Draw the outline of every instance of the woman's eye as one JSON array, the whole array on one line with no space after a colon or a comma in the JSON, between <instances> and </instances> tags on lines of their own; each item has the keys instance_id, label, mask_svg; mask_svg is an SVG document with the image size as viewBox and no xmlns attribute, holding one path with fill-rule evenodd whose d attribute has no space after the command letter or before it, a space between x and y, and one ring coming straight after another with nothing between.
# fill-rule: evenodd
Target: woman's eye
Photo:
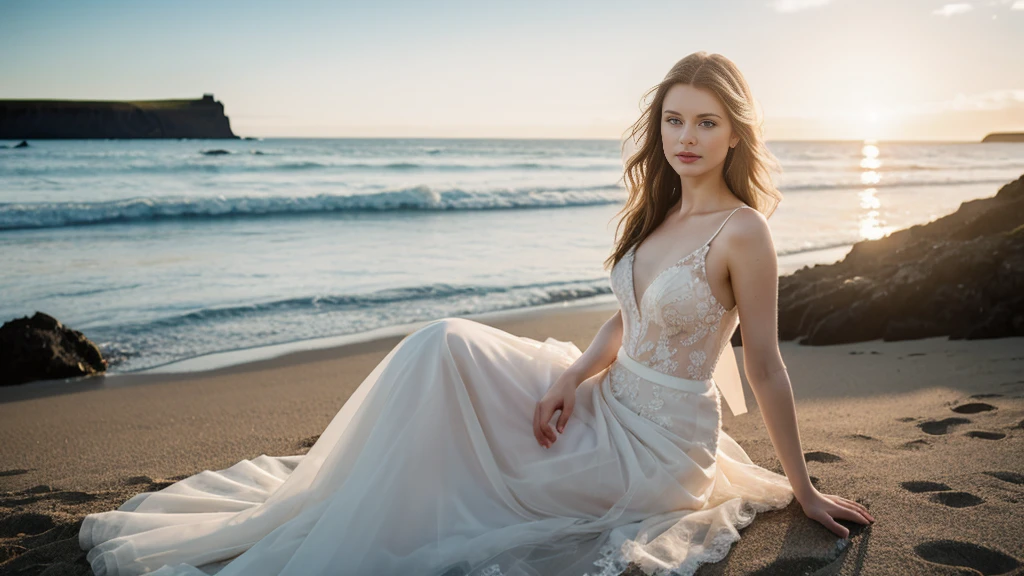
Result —
<instances>
[{"instance_id":1,"label":"woman's eye","mask_svg":"<svg viewBox=\"0 0 1024 576\"><path fill-rule=\"evenodd\" d=\"M708 122L711 126L709 127L713 127L716 125L713 121L709 120L705 120L700 123L701 125ZM669 118L668 121L671 124L679 122L679 118Z\"/></svg>"}]
</instances>

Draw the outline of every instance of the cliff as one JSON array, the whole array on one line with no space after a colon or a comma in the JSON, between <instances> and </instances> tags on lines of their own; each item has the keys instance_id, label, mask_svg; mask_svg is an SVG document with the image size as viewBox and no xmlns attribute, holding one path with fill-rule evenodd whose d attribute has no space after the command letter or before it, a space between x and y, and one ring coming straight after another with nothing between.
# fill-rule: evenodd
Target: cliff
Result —
<instances>
[{"instance_id":1,"label":"cliff","mask_svg":"<svg viewBox=\"0 0 1024 576\"><path fill-rule=\"evenodd\" d=\"M146 138L238 138L232 132L222 104L214 99L210 93L197 100L111 101L30 100L0 100L0 139L14 140L33 139L123 139Z\"/></svg>"},{"instance_id":2,"label":"cliff","mask_svg":"<svg viewBox=\"0 0 1024 576\"><path fill-rule=\"evenodd\" d=\"M1024 142L1024 133L1018 133L1006 132L1004 133L990 133L983 138L981 142L985 143L990 142Z\"/></svg>"}]
</instances>

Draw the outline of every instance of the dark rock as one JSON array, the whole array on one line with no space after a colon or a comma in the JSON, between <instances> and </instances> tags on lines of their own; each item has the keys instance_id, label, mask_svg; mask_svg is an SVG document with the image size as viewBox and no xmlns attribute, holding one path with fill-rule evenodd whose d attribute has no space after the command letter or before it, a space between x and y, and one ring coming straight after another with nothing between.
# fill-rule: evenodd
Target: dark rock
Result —
<instances>
[{"instance_id":1,"label":"dark rock","mask_svg":"<svg viewBox=\"0 0 1024 576\"><path fill-rule=\"evenodd\" d=\"M982 143L993 142L1024 142L1024 132L1008 132L1004 133L991 133L986 135L981 141Z\"/></svg>"},{"instance_id":2,"label":"dark rock","mask_svg":"<svg viewBox=\"0 0 1024 576\"><path fill-rule=\"evenodd\" d=\"M18 144L11 147L14 148L25 148L29 147L29 145L27 141L23 140Z\"/></svg>"},{"instance_id":3,"label":"dark rock","mask_svg":"<svg viewBox=\"0 0 1024 576\"><path fill-rule=\"evenodd\" d=\"M232 153L228 150L220 149L214 149L210 150L205 150L200 153L206 155L227 155Z\"/></svg>"},{"instance_id":4,"label":"dark rock","mask_svg":"<svg viewBox=\"0 0 1024 576\"><path fill-rule=\"evenodd\" d=\"M146 138L235 138L222 104L208 94L201 99L191 100L120 101L22 100L0 100L0 140L41 139L123 139Z\"/></svg>"},{"instance_id":5,"label":"dark rock","mask_svg":"<svg viewBox=\"0 0 1024 576\"><path fill-rule=\"evenodd\" d=\"M881 339L888 341L945 336L954 339L970 339L1024 336L1024 175L1002 187L994 197L963 202L957 211L932 222L893 232L884 238L856 243L840 263L805 267L779 279L779 338L812 345L850 343ZM731 342L741 346L738 329Z\"/></svg>"},{"instance_id":6,"label":"dark rock","mask_svg":"<svg viewBox=\"0 0 1024 576\"><path fill-rule=\"evenodd\" d=\"M14 385L36 380L69 378L106 372L107 364L97 346L80 332L67 328L51 316L36 311L35 316L15 319L5 323L0 328L0 385Z\"/></svg>"}]
</instances>

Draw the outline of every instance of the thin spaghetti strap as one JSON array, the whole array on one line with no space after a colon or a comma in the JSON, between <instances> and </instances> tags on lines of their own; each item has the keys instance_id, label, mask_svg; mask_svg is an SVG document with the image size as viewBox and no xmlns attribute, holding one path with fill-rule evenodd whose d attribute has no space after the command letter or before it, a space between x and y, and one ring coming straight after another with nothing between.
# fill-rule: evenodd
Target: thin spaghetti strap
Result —
<instances>
[{"instance_id":1,"label":"thin spaghetti strap","mask_svg":"<svg viewBox=\"0 0 1024 576\"><path fill-rule=\"evenodd\" d=\"M704 246L706 246L711 243L711 242L724 227L725 225L734 213L743 208L747 208L749 206L740 206L735 209L727 216L718 229L707 241Z\"/></svg>"}]
</instances>

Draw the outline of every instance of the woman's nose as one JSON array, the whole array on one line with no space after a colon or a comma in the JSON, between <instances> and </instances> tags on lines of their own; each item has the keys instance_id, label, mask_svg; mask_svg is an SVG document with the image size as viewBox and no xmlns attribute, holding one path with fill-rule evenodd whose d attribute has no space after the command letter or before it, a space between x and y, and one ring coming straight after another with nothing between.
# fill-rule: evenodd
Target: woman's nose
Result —
<instances>
[{"instance_id":1,"label":"woman's nose","mask_svg":"<svg viewBox=\"0 0 1024 576\"><path fill-rule=\"evenodd\" d=\"M694 130L687 128L683 128L680 133L679 140L680 143L690 143L694 142Z\"/></svg>"}]
</instances>

